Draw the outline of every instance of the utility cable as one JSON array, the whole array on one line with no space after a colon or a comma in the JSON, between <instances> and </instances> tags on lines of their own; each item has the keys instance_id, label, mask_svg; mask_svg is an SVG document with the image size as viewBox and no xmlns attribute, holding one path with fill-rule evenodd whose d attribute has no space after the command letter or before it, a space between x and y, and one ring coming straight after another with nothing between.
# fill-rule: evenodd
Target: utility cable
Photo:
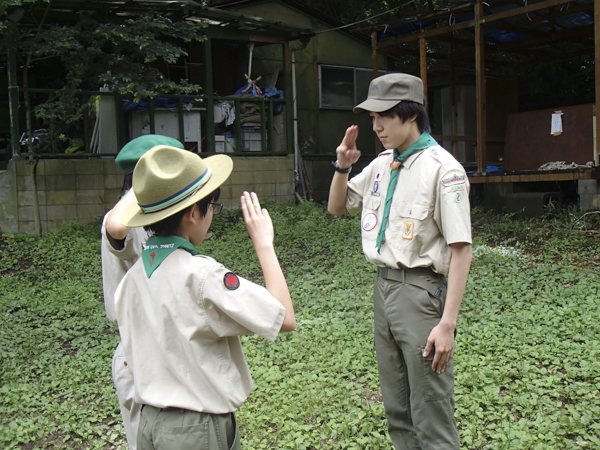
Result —
<instances>
[{"instance_id":1,"label":"utility cable","mask_svg":"<svg viewBox=\"0 0 600 450\"><path fill-rule=\"evenodd\" d=\"M338 27L330 29L315 32L315 35L321 34L327 32L334 31L342 29L356 25L372 19L376 18L394 11L415 2L415 0L409 0L401 5L379 14L348 24Z\"/></svg>"}]
</instances>

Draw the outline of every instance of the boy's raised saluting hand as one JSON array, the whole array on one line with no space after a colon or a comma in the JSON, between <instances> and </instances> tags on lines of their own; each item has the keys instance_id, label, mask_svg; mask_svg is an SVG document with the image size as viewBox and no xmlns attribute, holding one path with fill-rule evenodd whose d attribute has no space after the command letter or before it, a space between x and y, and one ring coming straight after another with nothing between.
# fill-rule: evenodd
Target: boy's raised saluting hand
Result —
<instances>
[{"instance_id":1,"label":"boy's raised saluting hand","mask_svg":"<svg viewBox=\"0 0 600 450\"><path fill-rule=\"evenodd\" d=\"M360 128L356 125L352 125L346 129L345 135L341 143L336 149L338 164L339 167L343 169L347 168L357 162L361 155L361 152L357 149L356 142Z\"/></svg>"},{"instance_id":2,"label":"boy's raised saluting hand","mask_svg":"<svg viewBox=\"0 0 600 450\"><path fill-rule=\"evenodd\" d=\"M274 231L272 221L267 210L261 207L256 193L252 193L244 192L241 198L241 208L246 226L254 246L256 250L265 246L272 246L274 239Z\"/></svg>"}]
</instances>

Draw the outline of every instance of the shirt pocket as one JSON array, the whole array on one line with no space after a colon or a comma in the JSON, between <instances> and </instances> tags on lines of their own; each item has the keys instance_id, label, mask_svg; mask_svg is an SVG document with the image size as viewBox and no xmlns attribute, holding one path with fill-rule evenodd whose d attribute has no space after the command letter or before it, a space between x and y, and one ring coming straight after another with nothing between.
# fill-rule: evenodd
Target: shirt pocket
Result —
<instances>
[{"instance_id":1,"label":"shirt pocket","mask_svg":"<svg viewBox=\"0 0 600 450\"><path fill-rule=\"evenodd\" d=\"M377 196L369 195L364 200L364 209L368 209L369 210L374 211L378 210L381 203L381 196Z\"/></svg>"},{"instance_id":2,"label":"shirt pocket","mask_svg":"<svg viewBox=\"0 0 600 450\"><path fill-rule=\"evenodd\" d=\"M433 211L433 207L429 205L414 203L401 202L397 205L393 205L389 220L389 227L394 237L393 241L391 245L395 247L401 247L417 241L423 242L423 236L427 233L426 226Z\"/></svg>"}]
</instances>

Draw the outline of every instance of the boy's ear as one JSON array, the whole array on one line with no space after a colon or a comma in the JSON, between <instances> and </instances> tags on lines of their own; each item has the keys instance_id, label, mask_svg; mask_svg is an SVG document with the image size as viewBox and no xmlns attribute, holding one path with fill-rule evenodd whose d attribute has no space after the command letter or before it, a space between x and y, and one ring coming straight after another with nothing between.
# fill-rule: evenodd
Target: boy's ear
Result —
<instances>
[{"instance_id":1,"label":"boy's ear","mask_svg":"<svg viewBox=\"0 0 600 450\"><path fill-rule=\"evenodd\" d=\"M194 216L195 209L197 208L197 204L195 204L187 208L183 216L182 220L187 222L190 223L195 223L196 219Z\"/></svg>"},{"instance_id":2,"label":"boy's ear","mask_svg":"<svg viewBox=\"0 0 600 450\"><path fill-rule=\"evenodd\" d=\"M415 115L409 119L412 123L413 122L417 119L417 115Z\"/></svg>"}]
</instances>

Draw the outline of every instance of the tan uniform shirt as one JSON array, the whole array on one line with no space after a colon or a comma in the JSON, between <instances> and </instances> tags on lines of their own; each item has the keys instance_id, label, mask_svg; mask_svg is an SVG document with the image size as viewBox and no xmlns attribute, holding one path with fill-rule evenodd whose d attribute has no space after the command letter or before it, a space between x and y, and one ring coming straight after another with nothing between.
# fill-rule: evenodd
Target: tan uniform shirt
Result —
<instances>
[{"instance_id":1,"label":"tan uniform shirt","mask_svg":"<svg viewBox=\"0 0 600 450\"><path fill-rule=\"evenodd\" d=\"M128 363L133 372L136 402L157 407L177 407L194 411L222 414L236 411L246 399L253 388L250 373L242 351L239 335L255 333L271 341L275 340L285 317L285 309L265 288L240 277L240 286L234 290L227 289L224 280L228 270L210 257L194 256L179 248L169 255L148 279L141 259L131 268L117 289L116 297L116 310L121 337Z\"/></svg>"},{"instance_id":2,"label":"tan uniform shirt","mask_svg":"<svg viewBox=\"0 0 600 450\"><path fill-rule=\"evenodd\" d=\"M383 152L359 174L349 181L346 208L349 212L355 214L362 211L361 220L363 251L368 261L378 266L398 268L432 267L436 273L448 274L451 253L448 244L463 242L471 243L471 230L469 196L469 181L461 164L441 146L433 146L410 156L400 168L399 176L390 211L389 220L385 233L385 239L379 255L376 248L376 240L380 228L391 171L392 150Z\"/></svg>"},{"instance_id":3,"label":"tan uniform shirt","mask_svg":"<svg viewBox=\"0 0 600 450\"><path fill-rule=\"evenodd\" d=\"M110 320L116 323L117 321L114 302L114 294L118 285L127 272L133 265L141 255L142 248L148 237L147 233L142 227L130 229L124 242L124 248L120 250L115 249L107 238L105 224L110 211L104 216L101 232L101 248L102 268L103 288L105 308L107 316Z\"/></svg>"}]
</instances>

